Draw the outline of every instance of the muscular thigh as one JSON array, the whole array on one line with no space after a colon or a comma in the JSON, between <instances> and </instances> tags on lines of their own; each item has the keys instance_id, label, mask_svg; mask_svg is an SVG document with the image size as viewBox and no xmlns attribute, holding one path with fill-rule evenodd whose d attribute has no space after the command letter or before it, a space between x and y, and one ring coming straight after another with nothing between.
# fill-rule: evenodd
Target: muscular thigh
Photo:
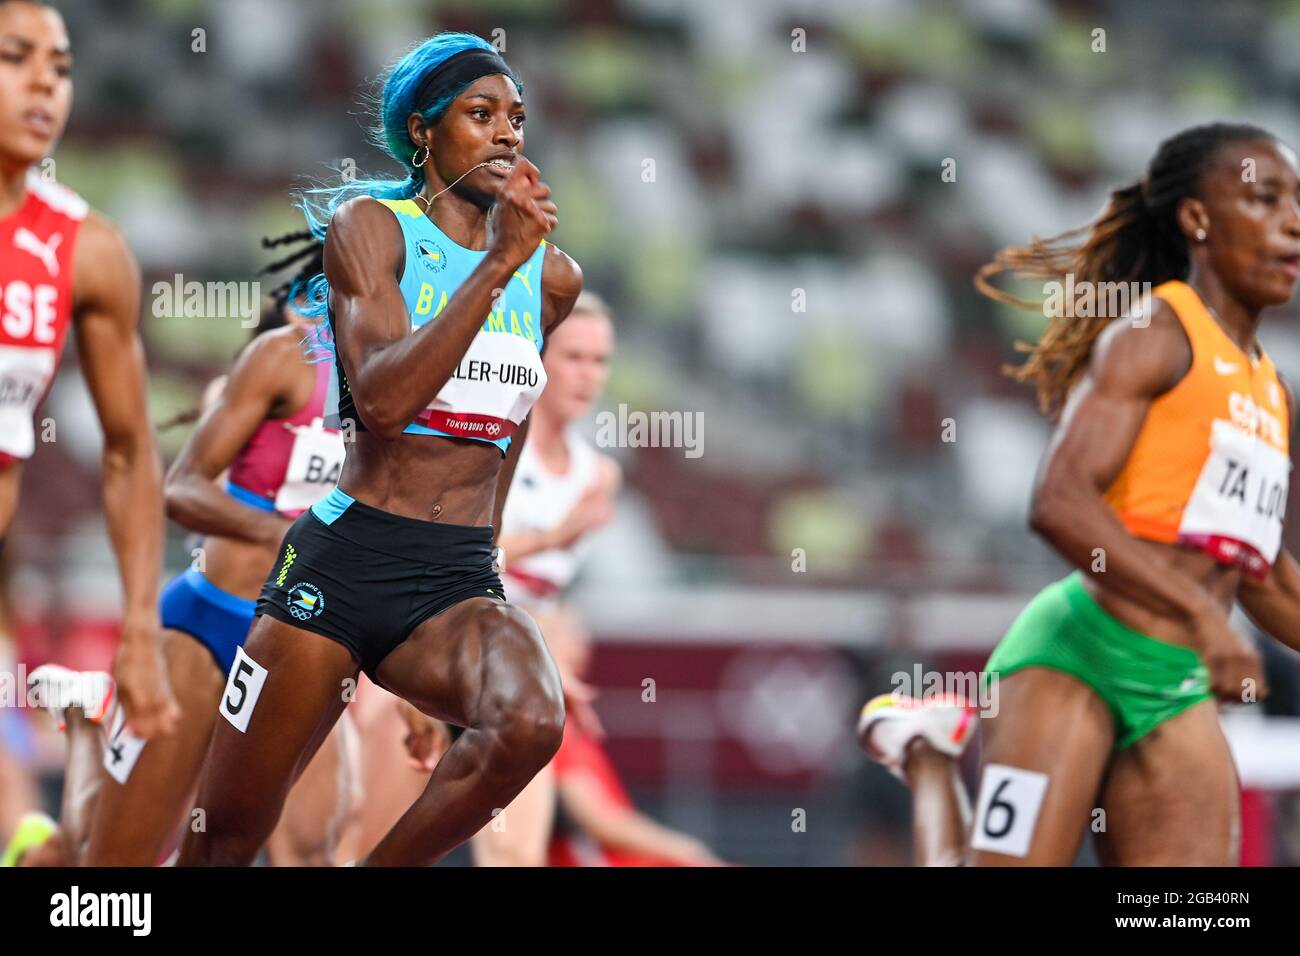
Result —
<instances>
[{"instance_id":1,"label":"muscular thigh","mask_svg":"<svg viewBox=\"0 0 1300 956\"><path fill-rule=\"evenodd\" d=\"M1095 838L1103 864L1122 866L1231 866L1239 863L1239 785L1233 760L1219 723L1216 703L1207 699L1167 721L1114 756L1102 790L1103 826Z\"/></svg>"},{"instance_id":2,"label":"muscular thigh","mask_svg":"<svg viewBox=\"0 0 1300 956\"><path fill-rule=\"evenodd\" d=\"M527 685L543 682L559 693L559 673L534 622L520 608L489 598L475 597L460 602L423 622L410 637L382 661L376 674L378 684L410 702L429 715L463 727L478 726L492 708L507 707Z\"/></svg>"},{"instance_id":3,"label":"muscular thigh","mask_svg":"<svg viewBox=\"0 0 1300 956\"><path fill-rule=\"evenodd\" d=\"M1101 781L1113 747L1114 735L1109 707L1086 684L1058 670L1030 666L997 682L997 715L980 719L983 735L980 784L972 833L972 863L987 866L1064 866L1072 864L1098 800Z\"/></svg>"}]
</instances>

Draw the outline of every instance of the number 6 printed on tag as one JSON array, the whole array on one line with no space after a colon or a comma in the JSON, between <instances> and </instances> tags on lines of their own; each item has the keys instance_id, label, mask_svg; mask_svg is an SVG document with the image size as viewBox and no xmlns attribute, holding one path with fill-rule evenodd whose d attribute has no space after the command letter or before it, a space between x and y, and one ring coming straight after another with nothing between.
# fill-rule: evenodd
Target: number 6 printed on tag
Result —
<instances>
[{"instance_id":1,"label":"number 6 printed on tag","mask_svg":"<svg viewBox=\"0 0 1300 956\"><path fill-rule=\"evenodd\" d=\"M971 840L971 848L1020 857L1026 856L1030 849L1037 818L1041 810L1049 779L1047 774L998 764L990 764L985 767L977 805Z\"/></svg>"},{"instance_id":2,"label":"number 6 printed on tag","mask_svg":"<svg viewBox=\"0 0 1300 956\"><path fill-rule=\"evenodd\" d=\"M266 678L267 670L258 664L239 647L236 654L221 701L220 711L224 718L242 733L246 733L248 724Z\"/></svg>"}]
</instances>

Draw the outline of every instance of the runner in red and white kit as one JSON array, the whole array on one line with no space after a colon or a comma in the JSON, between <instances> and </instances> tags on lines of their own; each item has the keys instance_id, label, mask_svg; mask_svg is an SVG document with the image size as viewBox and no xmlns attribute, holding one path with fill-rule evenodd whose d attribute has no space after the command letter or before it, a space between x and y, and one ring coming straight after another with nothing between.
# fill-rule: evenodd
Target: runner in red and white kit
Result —
<instances>
[{"instance_id":1,"label":"runner in red and white kit","mask_svg":"<svg viewBox=\"0 0 1300 956\"><path fill-rule=\"evenodd\" d=\"M124 590L123 628L114 668L126 720L133 733L143 738L172 731L180 713L166 680L160 653L158 595L164 534L161 468L147 408L145 360L138 332L139 272L134 259L118 231L73 192L48 180L33 168L53 150L67 121L72 99L70 43L61 16L53 8L26 0L0 0L0 495L0 544L16 512L23 464L37 448L35 415L53 380L70 324L76 323L79 356L104 434L103 478L105 512Z\"/></svg>"}]
</instances>

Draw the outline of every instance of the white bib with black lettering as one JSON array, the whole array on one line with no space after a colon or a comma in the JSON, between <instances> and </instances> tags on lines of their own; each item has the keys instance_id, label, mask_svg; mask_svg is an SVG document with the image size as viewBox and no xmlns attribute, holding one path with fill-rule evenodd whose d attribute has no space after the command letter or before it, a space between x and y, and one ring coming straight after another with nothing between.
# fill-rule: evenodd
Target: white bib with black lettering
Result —
<instances>
[{"instance_id":1,"label":"white bib with black lettering","mask_svg":"<svg viewBox=\"0 0 1300 956\"><path fill-rule=\"evenodd\" d=\"M1224 539L1248 548L1271 566L1280 549L1291 462L1289 457L1261 438L1250 434L1225 419L1212 422L1211 448L1182 516L1179 531L1179 540Z\"/></svg>"},{"instance_id":2,"label":"white bib with black lettering","mask_svg":"<svg viewBox=\"0 0 1300 956\"><path fill-rule=\"evenodd\" d=\"M35 448L35 431L33 417L36 407L49 385L57 364L57 357L53 349L25 346L0 345L0 451L19 459L30 458Z\"/></svg>"},{"instance_id":3,"label":"white bib with black lettering","mask_svg":"<svg viewBox=\"0 0 1300 956\"><path fill-rule=\"evenodd\" d=\"M310 425L287 426L296 432L284 480L277 493L274 504L277 511L288 513L305 511L336 486L346 454L346 445L340 432L326 429L322 418L314 418Z\"/></svg>"}]
</instances>

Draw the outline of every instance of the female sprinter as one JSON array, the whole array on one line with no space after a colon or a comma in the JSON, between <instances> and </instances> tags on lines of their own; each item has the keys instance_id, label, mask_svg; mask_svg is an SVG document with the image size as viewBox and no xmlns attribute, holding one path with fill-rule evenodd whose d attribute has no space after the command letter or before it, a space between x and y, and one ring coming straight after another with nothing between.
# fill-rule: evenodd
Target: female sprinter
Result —
<instances>
[{"instance_id":1,"label":"female sprinter","mask_svg":"<svg viewBox=\"0 0 1300 956\"><path fill-rule=\"evenodd\" d=\"M1029 524L1080 570L1042 591L1015 622L985 667L998 681L998 714L983 721L982 779L969 846L976 865L1069 865L1087 828L1096 832L1100 860L1111 865L1234 865L1238 859L1238 784L1214 701L1252 701L1265 694L1259 654L1228 622L1236 599L1262 629L1292 647L1300 646L1300 565L1280 547L1295 400L1255 338L1263 310L1289 302L1300 274L1300 173L1294 152L1255 126L1216 124L1187 129L1161 144L1142 180L1112 193L1109 205L1089 228L1002 252L977 280L984 293L1012 302L983 279L1004 270L1060 283L1069 274L1082 295L1091 283L1151 283L1154 293L1126 317L1069 318L1058 313L1016 378L1037 383L1042 408L1061 419L1037 479ZM880 698L865 707L860 729L869 752L910 779L925 862L960 860L964 829L953 760L966 736L959 707L916 707Z\"/></svg>"},{"instance_id":2,"label":"female sprinter","mask_svg":"<svg viewBox=\"0 0 1300 956\"><path fill-rule=\"evenodd\" d=\"M70 44L62 18L52 7L30 0L0 0L0 250L0 430L0 544L16 512L23 463L35 450L34 414L53 380L69 326L76 324L79 356L104 434L103 475L105 512L124 590L123 628L114 668L129 728L141 738L170 731L179 715L165 678L159 647L158 589L164 536L160 465L147 408L145 360L138 333L139 279L137 264L116 228L71 191L46 180L33 168L53 150L69 117L72 95ZM88 859L105 864L117 862L92 844Z\"/></svg>"},{"instance_id":3,"label":"female sprinter","mask_svg":"<svg viewBox=\"0 0 1300 956\"><path fill-rule=\"evenodd\" d=\"M180 864L248 864L271 833L294 778L337 720L358 670L431 716L468 729L439 762L422 794L363 862L375 865L430 865L490 821L555 754L563 730L563 694L556 669L532 620L504 601L493 557L493 536L524 434L521 424L546 383L540 357L543 338L567 315L582 286L579 268L543 238L556 226L556 210L533 165L522 157L524 111L519 85L506 62L484 41L468 34L442 34L425 41L396 64L383 87L381 126L387 149L410 173L403 183L352 183L330 193L326 207L324 275L343 427L357 430L337 489L293 523L257 606L259 615L229 679L197 803L208 811L206 832L186 834Z\"/></svg>"}]
</instances>

